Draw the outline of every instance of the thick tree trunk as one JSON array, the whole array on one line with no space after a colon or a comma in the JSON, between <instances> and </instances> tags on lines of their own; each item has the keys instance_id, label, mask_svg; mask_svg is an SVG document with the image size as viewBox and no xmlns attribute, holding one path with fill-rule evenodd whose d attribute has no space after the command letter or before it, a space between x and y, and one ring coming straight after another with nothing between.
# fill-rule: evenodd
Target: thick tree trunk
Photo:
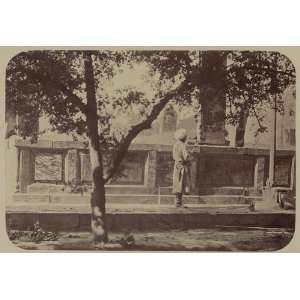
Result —
<instances>
[{"instance_id":1,"label":"thick tree trunk","mask_svg":"<svg viewBox=\"0 0 300 300\"><path fill-rule=\"evenodd\" d=\"M205 142L205 138L204 134L205 134L203 118L203 114L201 106L195 111L195 116L194 114L196 125L196 139L198 144L204 143Z\"/></svg>"},{"instance_id":2,"label":"thick tree trunk","mask_svg":"<svg viewBox=\"0 0 300 300\"><path fill-rule=\"evenodd\" d=\"M93 190L91 194L91 229L96 243L105 243L108 239L105 220L105 191L103 173L102 155L99 143L98 126L97 107L96 96L95 83L91 53L85 52L84 54L85 70L86 91L87 97L87 108L86 112L88 131L90 156L93 181Z\"/></svg>"},{"instance_id":3,"label":"thick tree trunk","mask_svg":"<svg viewBox=\"0 0 300 300\"><path fill-rule=\"evenodd\" d=\"M105 196L105 191L102 166L101 160L99 160L99 153L97 149L93 146L93 142L91 140L89 149L90 153L91 165L93 177L93 190L91 194L91 229L94 237L94 241L97 243L108 242L108 236L106 226L106 212L105 205L106 201Z\"/></svg>"},{"instance_id":4,"label":"thick tree trunk","mask_svg":"<svg viewBox=\"0 0 300 300\"><path fill-rule=\"evenodd\" d=\"M249 114L249 110L246 108L241 111L241 112L236 129L235 144L236 147L242 147L244 146L245 134L246 129L247 121Z\"/></svg>"}]
</instances>

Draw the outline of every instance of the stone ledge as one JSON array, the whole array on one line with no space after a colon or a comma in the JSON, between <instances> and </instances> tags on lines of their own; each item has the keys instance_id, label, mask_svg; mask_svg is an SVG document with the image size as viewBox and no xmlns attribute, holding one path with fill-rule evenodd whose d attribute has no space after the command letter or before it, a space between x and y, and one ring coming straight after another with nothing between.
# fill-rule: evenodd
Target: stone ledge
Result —
<instances>
[{"instance_id":1,"label":"stone ledge","mask_svg":"<svg viewBox=\"0 0 300 300\"><path fill-rule=\"evenodd\" d=\"M221 154L228 155L226 154L239 155L253 155L257 156L264 155L269 155L269 149L263 148L237 147L226 146L216 145L188 145L189 150L196 153L205 154ZM15 141L15 147L22 147L42 149L78 149L87 150L87 147L85 143L78 141L60 141L40 140L36 143L32 143L29 141L19 139ZM160 152L172 152L172 145L146 144L136 144L132 143L129 150L139 150L150 151L152 150ZM294 154L296 150L278 149L276 152L277 155L282 156L289 156Z\"/></svg>"},{"instance_id":2,"label":"stone ledge","mask_svg":"<svg viewBox=\"0 0 300 300\"><path fill-rule=\"evenodd\" d=\"M18 147L34 148L39 149L87 149L87 147L85 143L77 141L58 141L44 140L40 140L36 143L31 143L30 141L19 139L18 138L15 142L15 146Z\"/></svg>"},{"instance_id":3,"label":"stone ledge","mask_svg":"<svg viewBox=\"0 0 300 300\"><path fill-rule=\"evenodd\" d=\"M73 204L89 204L90 198L89 194L80 195L76 194L69 194L65 193L59 194L38 194L18 193L13 195L13 203L20 203L25 202L34 204L44 202L48 203ZM149 204L156 205L154 204L173 205L174 203L174 195L159 195L161 196L150 194L106 194L107 203L110 204ZM230 204L248 204L254 201L261 201L262 197L249 196L245 197L237 195L188 195L183 198L185 204Z\"/></svg>"},{"instance_id":4,"label":"stone ledge","mask_svg":"<svg viewBox=\"0 0 300 300\"><path fill-rule=\"evenodd\" d=\"M110 232L122 232L127 229L134 232L145 231L153 231L174 229L213 228L217 226L261 227L280 228L294 228L295 224L295 214L291 213L290 214L278 212L264 213L235 212L230 210L213 213L207 211L186 212L183 210L175 210L167 212L152 212L144 213L132 212L122 213L116 212L107 214L106 218L107 222L107 227ZM25 230L32 228L33 224L38 221L44 230L59 231L90 231L90 213L61 213L49 212L45 213L23 212L6 212L6 223L8 229Z\"/></svg>"}]
</instances>

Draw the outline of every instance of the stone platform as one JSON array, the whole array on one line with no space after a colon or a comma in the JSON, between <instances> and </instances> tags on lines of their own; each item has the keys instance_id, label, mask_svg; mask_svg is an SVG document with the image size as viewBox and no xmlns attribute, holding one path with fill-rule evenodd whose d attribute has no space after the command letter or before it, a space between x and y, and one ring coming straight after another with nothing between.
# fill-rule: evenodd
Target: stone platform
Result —
<instances>
[{"instance_id":1,"label":"stone platform","mask_svg":"<svg viewBox=\"0 0 300 300\"><path fill-rule=\"evenodd\" d=\"M295 225L295 215L294 211L285 211L275 207L271 209L263 206L256 211L250 211L249 205L245 204L220 205L196 204L188 204L186 208L182 208L178 209L171 205L123 204L115 204L111 203L107 205L107 222L108 230L114 232L122 232L125 230L139 232L181 229L206 228L213 228L217 226L239 226L247 228L250 227L289 228L293 229ZM61 231L90 231L90 208L87 203L83 204L70 205L54 203L40 203L33 206L31 203L21 202L7 206L6 213L7 229L27 230L31 229L34 223L38 221L44 230Z\"/></svg>"},{"instance_id":2,"label":"stone platform","mask_svg":"<svg viewBox=\"0 0 300 300\"><path fill-rule=\"evenodd\" d=\"M17 193L13 195L13 203L18 203L22 202L26 203L30 203L35 206L38 203L42 203L75 204L89 204L90 198L90 194L86 193L84 194L58 193L53 193L47 194L43 193L39 194L25 193ZM162 193L160 194L152 194L122 193L106 194L107 204L146 204L153 205L157 204L170 205L174 204L174 195ZM184 196L184 203L189 204L214 204L218 205L229 204L248 204L254 202L261 201L263 197L254 195L249 196L221 194L222 195L215 194L210 195L190 195Z\"/></svg>"}]
</instances>

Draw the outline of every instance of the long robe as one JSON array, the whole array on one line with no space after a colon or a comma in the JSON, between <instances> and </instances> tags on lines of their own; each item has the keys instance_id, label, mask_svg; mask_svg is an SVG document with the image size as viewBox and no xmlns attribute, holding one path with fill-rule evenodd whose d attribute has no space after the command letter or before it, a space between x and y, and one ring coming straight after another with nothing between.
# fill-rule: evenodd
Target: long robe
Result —
<instances>
[{"instance_id":1,"label":"long robe","mask_svg":"<svg viewBox=\"0 0 300 300\"><path fill-rule=\"evenodd\" d=\"M173 150L174 167L173 178L173 193L176 194L180 194L189 193L190 191L190 181L189 158L189 154L186 148L186 147L185 143L181 141L177 141L174 145Z\"/></svg>"}]
</instances>

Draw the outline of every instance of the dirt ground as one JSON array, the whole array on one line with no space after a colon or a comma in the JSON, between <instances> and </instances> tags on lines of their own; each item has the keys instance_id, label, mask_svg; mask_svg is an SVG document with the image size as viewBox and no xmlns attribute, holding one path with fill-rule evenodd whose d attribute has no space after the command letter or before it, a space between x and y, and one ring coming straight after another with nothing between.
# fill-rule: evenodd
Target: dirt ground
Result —
<instances>
[{"instance_id":1,"label":"dirt ground","mask_svg":"<svg viewBox=\"0 0 300 300\"><path fill-rule=\"evenodd\" d=\"M159 232L145 232L121 233L110 233L109 238L110 242L102 248L96 247L92 241L91 234L87 232L71 233L58 233L53 240L36 242L29 239L27 233L23 232L12 241L17 246L23 249L47 251L60 250L68 251L72 250L79 251L138 251L273 251L281 249L287 245L292 238L293 234L293 229L277 228L248 228L218 227L210 229L176 230Z\"/></svg>"}]
</instances>

